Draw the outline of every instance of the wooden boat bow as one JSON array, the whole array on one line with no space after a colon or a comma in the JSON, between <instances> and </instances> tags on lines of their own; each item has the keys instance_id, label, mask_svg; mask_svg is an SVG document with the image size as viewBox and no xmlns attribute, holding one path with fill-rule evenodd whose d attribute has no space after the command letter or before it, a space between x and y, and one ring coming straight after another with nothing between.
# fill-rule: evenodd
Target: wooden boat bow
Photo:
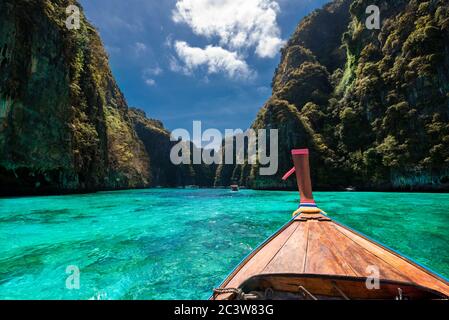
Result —
<instances>
[{"instance_id":1,"label":"wooden boat bow","mask_svg":"<svg viewBox=\"0 0 449 320\"><path fill-rule=\"evenodd\" d=\"M396 252L329 218L322 210L317 207L313 198L309 167L309 157L308 150L293 150L292 153L295 170L290 170L290 176L295 171L300 195L300 205L290 221L243 260L215 291L211 299L215 300L244 299L402 299L447 299L449 295L449 284L446 280Z\"/></svg>"}]
</instances>

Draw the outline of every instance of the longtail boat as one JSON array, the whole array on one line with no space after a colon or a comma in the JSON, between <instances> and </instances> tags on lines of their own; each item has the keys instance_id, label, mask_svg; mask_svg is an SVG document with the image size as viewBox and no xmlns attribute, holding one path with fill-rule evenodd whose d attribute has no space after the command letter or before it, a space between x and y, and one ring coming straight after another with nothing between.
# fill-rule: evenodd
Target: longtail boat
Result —
<instances>
[{"instance_id":1,"label":"longtail boat","mask_svg":"<svg viewBox=\"0 0 449 320\"><path fill-rule=\"evenodd\" d=\"M307 149L291 151L295 167L285 175L284 180L295 172L300 196L300 204L298 210L293 213L293 218L277 232L263 243L239 264L215 291L210 299L215 300L344 300L418 300L449 299L449 282L415 262L328 217L326 213L317 207L313 197L309 166L309 153Z\"/></svg>"},{"instance_id":2,"label":"longtail boat","mask_svg":"<svg viewBox=\"0 0 449 320\"><path fill-rule=\"evenodd\" d=\"M235 184L234 184L229 187L231 187L231 191L234 192L238 192L239 190L239 186Z\"/></svg>"}]
</instances>

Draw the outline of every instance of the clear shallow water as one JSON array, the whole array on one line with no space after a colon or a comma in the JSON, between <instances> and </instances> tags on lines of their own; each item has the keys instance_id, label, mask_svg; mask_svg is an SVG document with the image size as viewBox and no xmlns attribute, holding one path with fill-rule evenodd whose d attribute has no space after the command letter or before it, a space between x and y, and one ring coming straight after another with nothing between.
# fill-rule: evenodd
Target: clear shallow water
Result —
<instances>
[{"instance_id":1,"label":"clear shallow water","mask_svg":"<svg viewBox=\"0 0 449 320\"><path fill-rule=\"evenodd\" d=\"M289 220L297 205L297 192L270 192L245 190L234 194L226 190L208 190L154 189L53 197L0 199L0 299L207 299L210 293L247 254ZM315 193L319 206L335 219L397 250L449 278L449 194L360 193L323 193ZM81 269L80 290L66 290L66 267L70 265L76 265Z\"/></svg>"}]
</instances>

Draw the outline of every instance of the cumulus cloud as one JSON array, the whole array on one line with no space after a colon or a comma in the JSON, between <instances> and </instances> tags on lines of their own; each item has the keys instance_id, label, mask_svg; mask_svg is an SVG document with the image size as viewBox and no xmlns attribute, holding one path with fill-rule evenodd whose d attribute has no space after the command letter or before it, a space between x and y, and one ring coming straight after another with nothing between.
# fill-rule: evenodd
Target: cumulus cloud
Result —
<instances>
[{"instance_id":1,"label":"cumulus cloud","mask_svg":"<svg viewBox=\"0 0 449 320\"><path fill-rule=\"evenodd\" d=\"M179 65L176 60L171 60L171 69L184 72L186 74L202 66L205 66L208 74L214 74L222 72L226 73L231 78L239 78L248 79L254 77L254 71L252 71L244 60L235 52L231 52L220 47L209 45L204 49L196 47L192 47L184 41L176 41L174 45L177 54L184 64L185 68Z\"/></svg>"},{"instance_id":2,"label":"cumulus cloud","mask_svg":"<svg viewBox=\"0 0 449 320\"><path fill-rule=\"evenodd\" d=\"M209 38L218 37L221 46L233 50L239 51L244 49L255 48L255 52L259 57L266 58L271 58L275 56L284 42L280 37L281 32L276 20L280 8L277 2L272 0L178 0L172 17L175 22L187 24L191 28L195 34Z\"/></svg>"}]
</instances>

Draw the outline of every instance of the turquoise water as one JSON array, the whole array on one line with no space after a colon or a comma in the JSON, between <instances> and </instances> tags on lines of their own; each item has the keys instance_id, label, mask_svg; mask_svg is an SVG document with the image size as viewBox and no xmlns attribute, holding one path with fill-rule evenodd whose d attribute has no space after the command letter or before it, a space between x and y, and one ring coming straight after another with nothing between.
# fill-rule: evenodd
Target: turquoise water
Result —
<instances>
[{"instance_id":1,"label":"turquoise water","mask_svg":"<svg viewBox=\"0 0 449 320\"><path fill-rule=\"evenodd\" d=\"M226 276L248 253L290 219L292 211L297 207L296 192L270 192L245 190L234 194L226 190L206 190L156 189L125 191L81 195L48 197L0 199L0 299L207 299L212 288L220 283ZM449 194L355 193L316 193L316 198L322 208L332 217L399 251L449 278ZM66 290L66 269L70 264L80 268L80 290Z\"/></svg>"}]
</instances>

